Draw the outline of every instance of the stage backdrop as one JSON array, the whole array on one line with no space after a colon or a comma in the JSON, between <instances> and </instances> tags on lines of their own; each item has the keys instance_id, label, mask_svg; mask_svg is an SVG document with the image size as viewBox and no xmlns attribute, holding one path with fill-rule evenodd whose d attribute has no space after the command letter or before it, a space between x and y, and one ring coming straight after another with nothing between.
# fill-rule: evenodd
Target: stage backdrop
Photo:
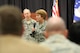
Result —
<instances>
[{"instance_id":1,"label":"stage backdrop","mask_svg":"<svg viewBox=\"0 0 80 53\"><path fill-rule=\"evenodd\" d=\"M9 4L17 6L22 10L25 8L27 8L31 10L31 12L35 12L36 10L41 8L46 10L48 13L49 18L50 17L52 12L52 8L53 0L0 0L0 6L5 4ZM73 18L73 13L74 9L73 11L74 7L74 0L59 0L59 7L60 15L65 21L68 28L69 28L70 24L71 25Z\"/></svg>"}]
</instances>

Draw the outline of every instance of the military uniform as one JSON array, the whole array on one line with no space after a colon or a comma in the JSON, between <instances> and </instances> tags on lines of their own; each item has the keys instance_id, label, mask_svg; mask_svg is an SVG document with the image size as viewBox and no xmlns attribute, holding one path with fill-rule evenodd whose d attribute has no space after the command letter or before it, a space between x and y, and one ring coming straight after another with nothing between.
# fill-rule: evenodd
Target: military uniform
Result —
<instances>
[{"instance_id":1,"label":"military uniform","mask_svg":"<svg viewBox=\"0 0 80 53\"><path fill-rule=\"evenodd\" d=\"M74 43L69 41L68 39L63 36L65 35L58 34L54 34L56 35L52 35L44 42L40 44L44 46L45 46L51 49L51 53L80 53L80 46Z\"/></svg>"},{"instance_id":2,"label":"military uniform","mask_svg":"<svg viewBox=\"0 0 80 53\"><path fill-rule=\"evenodd\" d=\"M43 33L44 32L46 27L47 21L44 21L44 23L40 24L38 22L35 28L35 32L34 37L37 42L43 42L45 39L45 37Z\"/></svg>"},{"instance_id":3,"label":"military uniform","mask_svg":"<svg viewBox=\"0 0 80 53\"><path fill-rule=\"evenodd\" d=\"M32 34L32 28L33 28L35 23L38 23L36 21L32 19L29 21L28 22L25 18L23 21L24 30L23 37L23 38L29 40L35 41L36 40L32 37L31 36L30 34Z\"/></svg>"}]
</instances>

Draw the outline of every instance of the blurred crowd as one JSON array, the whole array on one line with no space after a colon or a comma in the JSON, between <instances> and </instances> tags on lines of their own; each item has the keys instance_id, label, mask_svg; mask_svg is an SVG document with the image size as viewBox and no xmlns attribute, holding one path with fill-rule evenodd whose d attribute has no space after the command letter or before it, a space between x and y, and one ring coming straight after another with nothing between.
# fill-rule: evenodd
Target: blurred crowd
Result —
<instances>
[{"instance_id":1,"label":"blurred crowd","mask_svg":"<svg viewBox=\"0 0 80 53\"><path fill-rule=\"evenodd\" d=\"M34 20L31 16L31 12L30 10L25 8L22 13L21 10L18 7L7 5L4 6L0 6L0 53L80 53L80 23L79 21L75 23L72 24L68 30L66 27L66 25L64 20L60 17L50 17L47 19L46 20L47 15L47 11L43 9L40 9L36 10L35 15L36 13L36 20ZM22 14L23 14L24 18L23 20Z\"/></svg>"}]
</instances>

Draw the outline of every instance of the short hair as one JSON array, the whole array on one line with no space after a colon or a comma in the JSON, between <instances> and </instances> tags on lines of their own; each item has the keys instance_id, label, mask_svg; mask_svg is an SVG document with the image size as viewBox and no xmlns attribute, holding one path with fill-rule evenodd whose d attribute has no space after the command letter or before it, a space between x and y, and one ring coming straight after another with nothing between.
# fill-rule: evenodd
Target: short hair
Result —
<instances>
[{"instance_id":1,"label":"short hair","mask_svg":"<svg viewBox=\"0 0 80 53\"><path fill-rule=\"evenodd\" d=\"M42 17L44 18L42 19L46 19L47 15L47 12L45 10L41 9L40 9L36 11L36 14L40 14L41 16Z\"/></svg>"},{"instance_id":2,"label":"short hair","mask_svg":"<svg viewBox=\"0 0 80 53\"><path fill-rule=\"evenodd\" d=\"M23 10L23 14L25 10L26 12L26 10L30 12L30 10L26 8Z\"/></svg>"},{"instance_id":3,"label":"short hair","mask_svg":"<svg viewBox=\"0 0 80 53\"><path fill-rule=\"evenodd\" d=\"M65 30L66 28L66 26L64 20L60 17L50 17L48 20L46 28L47 32L48 31L61 30Z\"/></svg>"},{"instance_id":4,"label":"short hair","mask_svg":"<svg viewBox=\"0 0 80 53\"><path fill-rule=\"evenodd\" d=\"M0 34L8 34L21 35L20 32L21 34L22 26L22 15L20 14L22 14L20 9L14 6L6 5L2 6L0 8L0 23L1 21L0 26Z\"/></svg>"},{"instance_id":5,"label":"short hair","mask_svg":"<svg viewBox=\"0 0 80 53\"><path fill-rule=\"evenodd\" d=\"M80 44L80 21L75 23L74 23L70 26L69 31L69 37L68 37L71 41L76 43L79 44Z\"/></svg>"}]
</instances>

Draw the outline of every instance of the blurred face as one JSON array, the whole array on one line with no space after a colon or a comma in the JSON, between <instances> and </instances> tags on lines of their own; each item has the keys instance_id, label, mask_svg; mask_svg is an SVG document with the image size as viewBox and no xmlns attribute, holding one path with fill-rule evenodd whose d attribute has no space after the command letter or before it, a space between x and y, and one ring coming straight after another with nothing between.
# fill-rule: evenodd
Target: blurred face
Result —
<instances>
[{"instance_id":1,"label":"blurred face","mask_svg":"<svg viewBox=\"0 0 80 53\"><path fill-rule=\"evenodd\" d=\"M37 21L40 22L42 21L42 18L40 14L36 14Z\"/></svg>"},{"instance_id":2,"label":"blurred face","mask_svg":"<svg viewBox=\"0 0 80 53\"><path fill-rule=\"evenodd\" d=\"M30 18L31 14L30 11L26 10L24 12L24 17L26 18Z\"/></svg>"}]
</instances>

